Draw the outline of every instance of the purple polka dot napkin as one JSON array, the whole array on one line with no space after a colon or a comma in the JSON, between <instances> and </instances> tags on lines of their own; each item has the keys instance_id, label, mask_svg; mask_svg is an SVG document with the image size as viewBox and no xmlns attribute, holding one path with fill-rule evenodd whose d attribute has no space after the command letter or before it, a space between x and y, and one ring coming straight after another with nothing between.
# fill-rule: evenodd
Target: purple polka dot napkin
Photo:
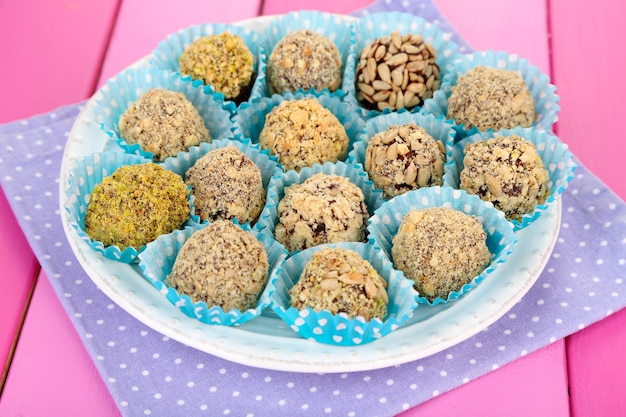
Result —
<instances>
[{"instance_id":1,"label":"purple polka dot napkin","mask_svg":"<svg viewBox=\"0 0 626 417\"><path fill-rule=\"evenodd\" d=\"M302 415L357 416L392 416L545 346L601 319L625 306L626 248L626 204L580 164L575 177L562 197L562 221L558 240L546 268L528 294L498 321L469 339L432 356L398 366L371 371L331 374L316 374L273 371L241 365L215 357L165 337L136 320L104 295L83 271L66 240L61 223L58 194L59 169L66 140L81 105L71 105L46 114L0 126L0 181L22 228L123 415L129 416L218 415L254 416ZM382 1L356 14L385 10L410 11L453 31L430 1ZM461 38L455 35L458 43L468 50Z\"/></svg>"}]
</instances>

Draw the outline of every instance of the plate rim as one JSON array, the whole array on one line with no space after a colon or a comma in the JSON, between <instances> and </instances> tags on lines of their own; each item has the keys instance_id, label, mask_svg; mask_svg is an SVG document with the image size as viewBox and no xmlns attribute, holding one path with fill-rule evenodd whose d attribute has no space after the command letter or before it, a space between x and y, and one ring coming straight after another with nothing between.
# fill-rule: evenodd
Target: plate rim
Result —
<instances>
[{"instance_id":1,"label":"plate rim","mask_svg":"<svg viewBox=\"0 0 626 417\"><path fill-rule=\"evenodd\" d=\"M228 327L208 325L186 316L172 305L133 267L107 259L89 247L77 234L69 223L65 208L67 180L70 164L77 158L88 154L90 147L102 146L101 152L111 142L92 117L96 91L79 113L70 132L63 154L60 172L59 199L63 229L74 254L87 275L105 295L134 318L156 331L193 348L236 363L272 370L313 373L335 373L365 371L399 365L432 355L464 341L483 330L503 316L527 293L540 276L548 261L558 238L562 210L560 197L532 224L517 232L519 239L507 262L497 266L495 271L479 286L456 303L422 321L404 326L375 342L358 346L333 346L310 341L297 336L287 337L263 334L255 331L247 331L254 321L238 327ZM515 291L502 291L508 296L506 300L481 299L484 289L518 263L523 265L521 269L524 279ZM415 349L408 336L419 339L425 335L419 333L425 321L454 320L448 326L459 327L458 312L468 310L474 324L456 333L448 331L444 338L432 329L421 342L421 349ZM117 275L105 276L100 265L118 270L134 270L142 281L128 289L125 285L127 277ZM234 23L243 26L265 26L279 15L253 18ZM498 304L487 313L468 304L475 300ZM524 249L534 262L521 262L522 251L532 238L535 247ZM256 335L255 341L241 336L242 332ZM148 297L141 297L143 288L149 288ZM277 316L273 319L269 317L261 317L254 320L280 320ZM261 352L255 347L260 341L265 345ZM530 235L533 231L541 233L541 239ZM141 65L147 61L146 57L132 65ZM85 143L84 136L90 136L91 143ZM166 308L165 312L159 311L160 305ZM271 349L272 344L283 346ZM355 17L339 15L351 20Z\"/></svg>"}]
</instances>

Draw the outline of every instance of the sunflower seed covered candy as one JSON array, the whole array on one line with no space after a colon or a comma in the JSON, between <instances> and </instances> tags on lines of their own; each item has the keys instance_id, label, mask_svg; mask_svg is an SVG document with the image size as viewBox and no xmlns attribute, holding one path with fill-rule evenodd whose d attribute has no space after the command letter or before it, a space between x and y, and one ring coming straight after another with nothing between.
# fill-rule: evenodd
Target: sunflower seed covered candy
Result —
<instances>
[{"instance_id":1,"label":"sunflower seed covered candy","mask_svg":"<svg viewBox=\"0 0 626 417\"><path fill-rule=\"evenodd\" d=\"M437 58L437 52L431 44L425 43L422 34L406 34L402 35L396 30L390 35L376 39L362 50L357 68L356 82L357 98L361 104L372 109L381 111L388 107L390 110L409 109L422 105L424 101L432 96L434 91L438 89L440 84L440 69L436 62Z\"/></svg>"}]
</instances>

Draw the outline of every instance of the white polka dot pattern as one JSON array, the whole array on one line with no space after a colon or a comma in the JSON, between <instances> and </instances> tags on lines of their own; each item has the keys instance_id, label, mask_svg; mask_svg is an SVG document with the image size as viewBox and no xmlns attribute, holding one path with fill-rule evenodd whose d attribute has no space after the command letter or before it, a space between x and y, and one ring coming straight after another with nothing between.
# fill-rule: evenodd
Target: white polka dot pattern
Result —
<instances>
[{"instance_id":1,"label":"white polka dot pattern","mask_svg":"<svg viewBox=\"0 0 626 417\"><path fill-rule=\"evenodd\" d=\"M51 113L0 127L0 181L20 223L34 250L123 415L171 416L176 415L242 415L255 416L298 415L358 416L393 415L456 387L602 319L626 305L624 282L626 273L626 205L582 166L577 169L576 176L562 197L563 215L559 238L547 267L535 285L513 309L488 328L462 343L432 356L414 362L375 371L334 374L306 374L271 371L234 364L185 346L146 327L109 300L84 273L64 238L58 205L58 174L66 137L79 110L79 106L69 106ZM429 20L439 19L439 24L445 23L430 2L410 2L413 10ZM378 2L371 10L408 10L400 0Z\"/></svg>"}]
</instances>

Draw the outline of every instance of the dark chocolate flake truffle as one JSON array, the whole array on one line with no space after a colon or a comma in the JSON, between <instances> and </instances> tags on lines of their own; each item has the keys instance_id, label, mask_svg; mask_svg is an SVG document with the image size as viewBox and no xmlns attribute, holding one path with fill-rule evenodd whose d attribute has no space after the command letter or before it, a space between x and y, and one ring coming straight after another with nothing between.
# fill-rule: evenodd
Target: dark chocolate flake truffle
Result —
<instances>
[{"instance_id":1,"label":"dark chocolate flake truffle","mask_svg":"<svg viewBox=\"0 0 626 417\"><path fill-rule=\"evenodd\" d=\"M194 233L185 243L178 254L171 273L165 282L180 293L188 295L194 302L205 301L208 307L219 306L225 311L236 309L242 311L255 307L267 283L269 268L267 254L261 242L252 234L225 220L219 220Z\"/></svg>"},{"instance_id":2,"label":"dark chocolate flake truffle","mask_svg":"<svg viewBox=\"0 0 626 417\"><path fill-rule=\"evenodd\" d=\"M138 98L121 116L119 122L120 135L128 144L139 144L142 150L153 153L155 161L163 161L168 157L174 157L180 152L186 151L192 146L196 146L203 142L211 142L211 136L202 118L195 107L182 93L159 88L149 90Z\"/></svg>"},{"instance_id":3,"label":"dark chocolate flake truffle","mask_svg":"<svg viewBox=\"0 0 626 417\"><path fill-rule=\"evenodd\" d=\"M254 221L257 219L265 203L265 191L263 187L261 172L258 166L243 153L234 146L226 146L209 152L197 161L187 172L185 181L192 189L192 193L195 197L194 203L195 211L203 220L214 221L218 219L232 220L236 218L241 224Z\"/></svg>"},{"instance_id":4,"label":"dark chocolate flake truffle","mask_svg":"<svg viewBox=\"0 0 626 417\"><path fill-rule=\"evenodd\" d=\"M446 299L451 291L460 291L462 286L481 273L491 260L491 254L486 244L486 234L480 222L474 217L450 208L440 207L427 208L429 209L411 211L403 219L396 235L393 239L392 252L394 267L404 272L405 276L414 281L416 290L427 299L431 301L438 297Z\"/></svg>"}]
</instances>

